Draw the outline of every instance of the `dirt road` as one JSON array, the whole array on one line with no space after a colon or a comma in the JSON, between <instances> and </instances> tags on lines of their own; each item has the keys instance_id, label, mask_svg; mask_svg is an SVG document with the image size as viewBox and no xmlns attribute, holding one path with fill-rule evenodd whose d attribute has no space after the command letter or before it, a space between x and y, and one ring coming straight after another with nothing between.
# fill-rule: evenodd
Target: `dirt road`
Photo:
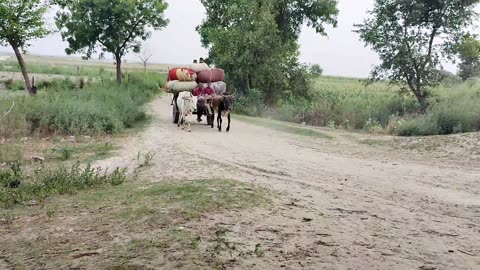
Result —
<instances>
[{"instance_id":1,"label":"dirt road","mask_svg":"<svg viewBox=\"0 0 480 270\"><path fill-rule=\"evenodd\" d=\"M138 151L156 153L154 166L147 171L147 181L160 181L167 179L225 178L255 183L271 190L277 199L272 209L260 209L246 213L234 212L205 218L192 224L200 231L208 231L220 226L226 228L228 239L244 251L262 250L262 256L232 256L230 269L480 269L480 169L477 151L480 147L477 134L471 135L468 150L446 151L443 147L433 151L404 150L396 146L402 143L386 137L379 138L326 129L318 131L326 134L325 138L304 136L279 131L239 121L233 117L231 133L220 133L204 125L194 124L192 134L182 131L172 124L169 97L162 97L152 104L153 123L135 138L128 140L117 157L98 163L103 166L132 166ZM386 143L370 145L358 142L372 138Z\"/></svg>"}]
</instances>

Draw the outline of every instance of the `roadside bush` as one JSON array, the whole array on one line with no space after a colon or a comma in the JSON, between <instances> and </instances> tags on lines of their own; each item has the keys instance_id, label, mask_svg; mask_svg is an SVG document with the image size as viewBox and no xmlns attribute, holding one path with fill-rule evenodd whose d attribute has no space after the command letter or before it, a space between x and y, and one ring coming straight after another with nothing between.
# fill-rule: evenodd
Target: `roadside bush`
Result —
<instances>
[{"instance_id":1,"label":"roadside bush","mask_svg":"<svg viewBox=\"0 0 480 270\"><path fill-rule=\"evenodd\" d=\"M299 123L304 123L314 126L328 126L334 128L361 129L375 133L388 133L403 136L418 136L441 135L476 131L480 130L480 90L479 83L475 81L469 81L460 84L452 80L445 84L432 90L432 96L430 100L430 109L426 115L417 114L419 107L415 98L408 94L400 95L397 89L381 82L365 87L358 79L338 78L325 76L317 78L314 90L310 92L308 98L293 97L289 95L278 102L275 107L267 109L260 103L261 99L253 94L241 99L235 111L252 116L266 116L278 120Z\"/></svg>"},{"instance_id":2,"label":"roadside bush","mask_svg":"<svg viewBox=\"0 0 480 270\"><path fill-rule=\"evenodd\" d=\"M413 119L405 121L405 122L398 127L397 131L397 135L402 136L415 136L423 134L427 134L425 127L425 121L421 118L419 119Z\"/></svg>"},{"instance_id":3,"label":"roadside bush","mask_svg":"<svg viewBox=\"0 0 480 270\"><path fill-rule=\"evenodd\" d=\"M36 84L36 85L39 90L60 89L66 90L71 89L75 89L78 87L76 83L71 80L71 79L66 78L64 79L60 79L48 81L41 81Z\"/></svg>"},{"instance_id":4,"label":"roadside bush","mask_svg":"<svg viewBox=\"0 0 480 270\"><path fill-rule=\"evenodd\" d=\"M367 89L348 90L324 88L313 92L311 100L301 99L291 99L280 104L276 110L277 114L271 115L278 120L297 122L297 123L304 122L309 125L318 126L327 126L332 125L349 129L358 129L371 128L374 122L376 132L378 132L378 127L386 127L392 115L397 115L401 116L415 111L417 106L415 100L409 96L401 96L394 92L380 91L375 91Z\"/></svg>"},{"instance_id":5,"label":"roadside bush","mask_svg":"<svg viewBox=\"0 0 480 270\"><path fill-rule=\"evenodd\" d=\"M465 84L461 84L454 88L450 89L441 88L437 90L438 99L431 105L431 108L427 114L423 116L405 121L399 128L397 134L401 136L418 136L441 135L470 132L480 130L480 109L478 105L480 101L480 90L476 87Z\"/></svg>"},{"instance_id":6,"label":"roadside bush","mask_svg":"<svg viewBox=\"0 0 480 270\"><path fill-rule=\"evenodd\" d=\"M55 169L44 169L37 170L32 176L25 176L19 167L18 163L14 163L9 171L0 171L0 208L5 208L20 204L34 200L40 201L55 195L74 194L82 190L109 185L115 186L124 183L127 179L126 170L117 169L110 174L98 168L93 168L89 163L85 168L81 168L79 163L75 164L69 169L62 167Z\"/></svg>"},{"instance_id":7,"label":"roadside bush","mask_svg":"<svg viewBox=\"0 0 480 270\"><path fill-rule=\"evenodd\" d=\"M266 106L264 104L264 94L260 91L255 89L251 89L251 90L245 93L237 94L236 99L234 106L234 110L238 113L243 114L249 116L259 116L263 114L266 110Z\"/></svg>"},{"instance_id":8,"label":"roadside bush","mask_svg":"<svg viewBox=\"0 0 480 270\"><path fill-rule=\"evenodd\" d=\"M402 136L419 136L442 135L461 133L476 131L480 130L480 113L465 108L453 107L449 107L445 104L439 104L430 111L426 116L422 116L418 118L407 120L398 128L397 135Z\"/></svg>"},{"instance_id":9,"label":"roadside bush","mask_svg":"<svg viewBox=\"0 0 480 270\"><path fill-rule=\"evenodd\" d=\"M141 106L147 102L158 93L161 84L164 76L154 73L143 73L139 74L131 74L123 86L117 86L113 79L100 82L87 84L84 89L78 89L74 83L68 80L55 81L46 85L47 91L40 91L38 95L34 97L23 96L15 98L16 105L13 111L6 117L0 120L0 136L6 137L18 135L27 132L41 132L47 134L55 133L66 134L97 134L106 133L110 134L119 132L126 128L130 128L137 122L145 119L146 115ZM11 100L0 100L0 108L7 107Z\"/></svg>"},{"instance_id":10,"label":"roadside bush","mask_svg":"<svg viewBox=\"0 0 480 270\"><path fill-rule=\"evenodd\" d=\"M9 163L7 164L23 159L23 155L24 149L22 144L10 144L6 143L8 144L0 144L0 164L3 163Z\"/></svg>"},{"instance_id":11,"label":"roadside bush","mask_svg":"<svg viewBox=\"0 0 480 270\"><path fill-rule=\"evenodd\" d=\"M4 118L3 116L9 111L13 104L14 98L0 98L0 140L3 138L16 137L25 136L27 132L28 126L25 120L25 111L20 98L15 99L15 104L12 110Z\"/></svg>"}]
</instances>

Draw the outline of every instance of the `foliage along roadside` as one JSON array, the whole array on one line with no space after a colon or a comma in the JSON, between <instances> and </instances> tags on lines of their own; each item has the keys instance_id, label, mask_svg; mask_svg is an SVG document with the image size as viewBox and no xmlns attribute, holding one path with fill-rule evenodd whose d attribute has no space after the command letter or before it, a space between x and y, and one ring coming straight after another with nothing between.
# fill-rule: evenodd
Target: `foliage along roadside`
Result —
<instances>
[{"instance_id":1,"label":"foliage along roadside","mask_svg":"<svg viewBox=\"0 0 480 270\"><path fill-rule=\"evenodd\" d=\"M197 29L201 37L203 46L209 50L209 62L225 70L227 84L237 92L248 96L254 91L258 91L262 102L269 106L273 105L281 99L292 97L309 98L309 69L298 62L299 50L298 41L301 27L305 21L319 34L326 35L325 26L330 25L336 26L338 12L336 0L311 1L307 0L295 1L273 0L261 0L247 1L235 0L226 2L218 0L201 0L206 10L207 17Z\"/></svg>"},{"instance_id":2,"label":"foliage along roadside","mask_svg":"<svg viewBox=\"0 0 480 270\"><path fill-rule=\"evenodd\" d=\"M314 80L310 99L292 98L280 101L274 106L266 108L261 100L262 91L251 90L249 95L239 95L235 108L237 112L251 116L261 116L296 123L303 123L314 126L327 126L333 128L362 129L368 132L379 133L386 133L404 136L419 136L480 131L480 110L477 105L480 101L479 83L474 81L462 83L455 81L450 83L445 80L444 84L432 90L432 96L429 100L431 106L426 115L418 115L419 106L414 96L409 94L398 95L398 88L389 86L385 83L379 82L366 86L358 79L353 79L323 76Z\"/></svg>"},{"instance_id":3,"label":"foliage along roadside","mask_svg":"<svg viewBox=\"0 0 480 270\"><path fill-rule=\"evenodd\" d=\"M475 9L480 0L418 1L407 1L375 0L373 9L369 12L369 16L362 24L356 25L356 31L363 42L379 55L381 63L372 70L370 78L372 81L387 80L399 86L405 91L412 93L418 101L421 113L425 114L430 105L429 100L432 88L439 85L443 78L441 72L443 59L452 60L458 52L456 48L459 39L467 33L468 29L474 22L477 15Z\"/></svg>"},{"instance_id":4,"label":"foliage along roadside","mask_svg":"<svg viewBox=\"0 0 480 270\"><path fill-rule=\"evenodd\" d=\"M7 117L0 119L0 137L6 138L22 136L39 133L45 136L52 134L100 134L104 133L111 134L120 132L126 128L132 127L136 122L144 120L146 116L141 106L153 98L158 92L164 80L164 76L154 72L128 73L125 83L119 86L111 79L88 83L81 89L74 83L68 80L55 81L45 86L36 97L15 97L16 105ZM0 99L0 108L9 107L12 103L12 99Z\"/></svg>"},{"instance_id":5,"label":"foliage along roadside","mask_svg":"<svg viewBox=\"0 0 480 270\"><path fill-rule=\"evenodd\" d=\"M81 190L91 189L91 188L109 185L116 186L125 182L127 178L125 169L116 169L110 173L99 168L94 168L88 163L83 169L78 162L69 169L62 167L55 169L50 169L42 168L35 171L33 175L28 175L24 173L18 163L12 163L10 170L4 170L0 171L0 208L7 208L18 204L33 203L39 203L47 198L55 195L74 194Z\"/></svg>"}]
</instances>

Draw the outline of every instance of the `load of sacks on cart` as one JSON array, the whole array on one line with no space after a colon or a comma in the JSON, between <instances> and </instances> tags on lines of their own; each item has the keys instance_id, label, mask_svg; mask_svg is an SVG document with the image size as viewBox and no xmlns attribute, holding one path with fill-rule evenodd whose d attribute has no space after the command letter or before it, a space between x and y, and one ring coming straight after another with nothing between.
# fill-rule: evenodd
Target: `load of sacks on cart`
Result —
<instances>
[{"instance_id":1,"label":"load of sacks on cart","mask_svg":"<svg viewBox=\"0 0 480 270\"><path fill-rule=\"evenodd\" d=\"M211 68L205 63L195 63L187 67L182 67L170 69L168 75L167 82L165 86L166 91L174 94L185 91L192 91L196 88L198 84L203 84L205 88L210 82L210 85L217 94L225 93L226 89L226 83L224 82L225 76L223 69L215 68Z\"/></svg>"}]
</instances>

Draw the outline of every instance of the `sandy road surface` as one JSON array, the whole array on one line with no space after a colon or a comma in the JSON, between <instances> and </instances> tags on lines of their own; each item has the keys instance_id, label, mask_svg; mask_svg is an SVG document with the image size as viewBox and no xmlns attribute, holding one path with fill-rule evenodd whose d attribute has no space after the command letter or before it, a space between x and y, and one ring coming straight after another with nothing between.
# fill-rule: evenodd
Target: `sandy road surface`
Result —
<instances>
[{"instance_id":1,"label":"sandy road surface","mask_svg":"<svg viewBox=\"0 0 480 270\"><path fill-rule=\"evenodd\" d=\"M236 243L240 250L252 252L258 245L262 250L263 256L243 256L234 254L227 268L234 269L480 269L480 167L477 159L469 155L455 158L396 150L389 146L375 147L357 143L357 137L362 135L326 130L322 130L334 139L321 139L284 133L238 121L234 116L231 133L220 133L203 125L194 124L192 134L182 131L172 124L169 97L162 97L152 104L153 123L149 128L125 143L124 148L116 157L98 163L105 166L133 166L138 151L152 151L156 153L155 164L147 173L148 182L169 179L227 178L256 183L273 191L277 199L272 208L207 217L191 225L206 233L220 226L228 230L228 240Z\"/></svg>"}]
</instances>

